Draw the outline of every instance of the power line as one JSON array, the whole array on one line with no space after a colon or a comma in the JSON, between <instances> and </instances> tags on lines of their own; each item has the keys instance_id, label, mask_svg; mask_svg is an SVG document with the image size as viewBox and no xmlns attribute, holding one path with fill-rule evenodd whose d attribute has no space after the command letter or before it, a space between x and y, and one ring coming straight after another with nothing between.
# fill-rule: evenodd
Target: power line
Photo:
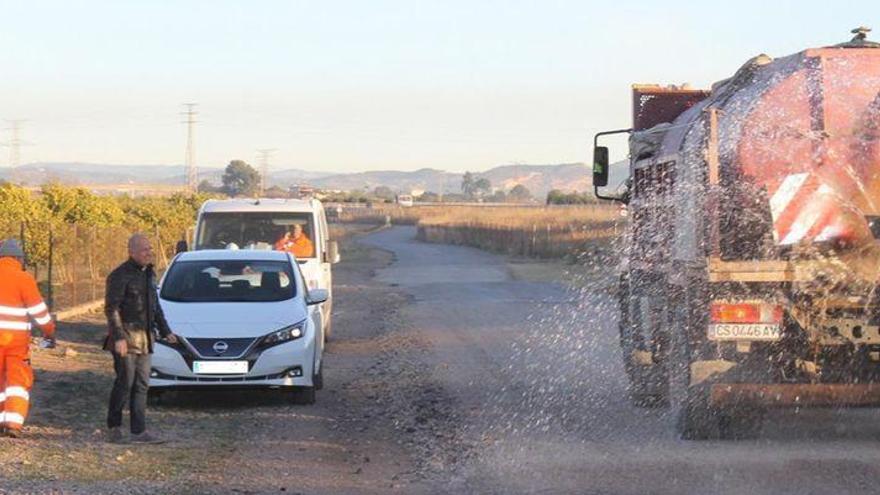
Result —
<instances>
[{"instance_id":1,"label":"power line","mask_svg":"<svg viewBox=\"0 0 880 495\"><path fill-rule=\"evenodd\" d=\"M260 170L260 196L263 196L267 187L269 170L269 161L270 155L276 151L276 149L258 149L257 152L259 154Z\"/></svg>"},{"instance_id":2,"label":"power line","mask_svg":"<svg viewBox=\"0 0 880 495\"><path fill-rule=\"evenodd\" d=\"M186 116L186 120L182 122L187 124L187 142L185 158L185 168L187 187L192 192L198 192L198 172L195 160L194 125L196 123L195 116L199 113L194 110L198 103L183 103L187 110L181 114Z\"/></svg>"},{"instance_id":3,"label":"power line","mask_svg":"<svg viewBox=\"0 0 880 495\"><path fill-rule=\"evenodd\" d=\"M4 129L10 131L10 138L2 145L9 147L9 167L18 167L20 164L20 146L32 144L21 140L20 133L22 125L27 120L21 119L13 119L7 121L11 127Z\"/></svg>"}]
</instances>

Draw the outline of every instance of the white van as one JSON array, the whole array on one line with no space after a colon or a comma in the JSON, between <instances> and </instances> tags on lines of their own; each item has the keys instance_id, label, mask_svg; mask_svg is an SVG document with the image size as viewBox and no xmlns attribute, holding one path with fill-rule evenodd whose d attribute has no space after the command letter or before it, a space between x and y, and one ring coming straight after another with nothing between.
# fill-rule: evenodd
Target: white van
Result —
<instances>
[{"instance_id":1,"label":"white van","mask_svg":"<svg viewBox=\"0 0 880 495\"><path fill-rule=\"evenodd\" d=\"M320 310L324 337L329 339L332 328L332 276L331 265L339 261L338 244L330 239L327 221L322 203L317 199L245 199L208 200L200 208L192 246L194 250L215 249L285 249L285 242L293 243L292 239L284 241L285 233L297 230L309 241L299 242L294 253L309 289L327 289L329 297L326 302L320 305Z\"/></svg>"}]
</instances>

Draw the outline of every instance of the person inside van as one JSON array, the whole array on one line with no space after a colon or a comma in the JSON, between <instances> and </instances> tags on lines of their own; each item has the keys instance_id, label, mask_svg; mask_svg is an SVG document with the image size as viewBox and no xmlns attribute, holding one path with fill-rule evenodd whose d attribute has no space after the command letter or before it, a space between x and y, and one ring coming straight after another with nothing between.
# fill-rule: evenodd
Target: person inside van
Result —
<instances>
[{"instance_id":1,"label":"person inside van","mask_svg":"<svg viewBox=\"0 0 880 495\"><path fill-rule=\"evenodd\" d=\"M312 242L305 233L301 224L294 224L289 231L285 231L281 238L275 244L275 249L281 251L286 251L291 253L298 258L314 257L314 247Z\"/></svg>"}]
</instances>

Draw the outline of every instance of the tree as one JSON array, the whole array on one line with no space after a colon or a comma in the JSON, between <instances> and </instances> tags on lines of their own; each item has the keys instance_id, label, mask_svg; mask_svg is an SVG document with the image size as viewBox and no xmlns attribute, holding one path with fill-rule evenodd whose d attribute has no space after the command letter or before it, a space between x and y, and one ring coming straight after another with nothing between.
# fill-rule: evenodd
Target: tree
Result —
<instances>
[{"instance_id":1,"label":"tree","mask_svg":"<svg viewBox=\"0 0 880 495\"><path fill-rule=\"evenodd\" d=\"M475 178L471 172L465 172L462 179L461 187L461 191L466 197L470 197L474 196L475 192Z\"/></svg>"},{"instance_id":2,"label":"tree","mask_svg":"<svg viewBox=\"0 0 880 495\"><path fill-rule=\"evenodd\" d=\"M486 178L478 178L474 183L474 195L479 196L484 196L490 193L492 188L491 182Z\"/></svg>"},{"instance_id":3,"label":"tree","mask_svg":"<svg viewBox=\"0 0 880 495\"><path fill-rule=\"evenodd\" d=\"M199 183L197 188L199 193L217 193L222 192L223 187L218 187L214 185L208 180L204 179Z\"/></svg>"},{"instance_id":4,"label":"tree","mask_svg":"<svg viewBox=\"0 0 880 495\"><path fill-rule=\"evenodd\" d=\"M418 196L417 201L422 202L440 202L440 197L438 193L427 191Z\"/></svg>"},{"instance_id":5,"label":"tree","mask_svg":"<svg viewBox=\"0 0 880 495\"><path fill-rule=\"evenodd\" d=\"M290 192L276 185L273 185L264 191L263 196L267 198L290 198Z\"/></svg>"},{"instance_id":6,"label":"tree","mask_svg":"<svg viewBox=\"0 0 880 495\"><path fill-rule=\"evenodd\" d=\"M492 195L485 198L489 201L495 203L503 203L508 201L508 195L502 190L500 189L495 191Z\"/></svg>"},{"instance_id":7,"label":"tree","mask_svg":"<svg viewBox=\"0 0 880 495\"><path fill-rule=\"evenodd\" d=\"M531 200L532 196L529 190L522 184L518 184L509 191L508 195L511 200L517 202L526 202Z\"/></svg>"},{"instance_id":8,"label":"tree","mask_svg":"<svg viewBox=\"0 0 880 495\"><path fill-rule=\"evenodd\" d=\"M378 198L388 200L393 200L395 197L394 191L390 188L386 186L377 186L373 191L373 195Z\"/></svg>"},{"instance_id":9,"label":"tree","mask_svg":"<svg viewBox=\"0 0 880 495\"><path fill-rule=\"evenodd\" d=\"M232 160L226 168L222 178L224 192L230 196L255 196L259 190L260 180L260 174L251 166L242 160Z\"/></svg>"}]
</instances>

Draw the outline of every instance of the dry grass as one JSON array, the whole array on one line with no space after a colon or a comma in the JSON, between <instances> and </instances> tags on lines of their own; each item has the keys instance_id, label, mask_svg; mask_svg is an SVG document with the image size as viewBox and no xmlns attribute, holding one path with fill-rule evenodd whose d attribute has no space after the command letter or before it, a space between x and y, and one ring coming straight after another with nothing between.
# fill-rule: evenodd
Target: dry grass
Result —
<instances>
[{"instance_id":1,"label":"dry grass","mask_svg":"<svg viewBox=\"0 0 880 495\"><path fill-rule=\"evenodd\" d=\"M445 208L419 220L419 238L424 241L466 245L513 255L541 258L573 258L603 249L622 229L622 222L616 207L603 205L527 207L510 206L496 207L465 207Z\"/></svg>"},{"instance_id":2,"label":"dry grass","mask_svg":"<svg viewBox=\"0 0 880 495\"><path fill-rule=\"evenodd\" d=\"M623 221L616 206L603 204L542 206L536 205L476 205L445 204L441 205L422 205L404 208L397 205L379 205L372 207L345 207L337 219L342 222L380 224L390 220L391 224L419 225L418 237L422 241L473 246L491 251L536 258L571 258L605 249L609 240L617 236L623 227Z\"/></svg>"},{"instance_id":3,"label":"dry grass","mask_svg":"<svg viewBox=\"0 0 880 495\"><path fill-rule=\"evenodd\" d=\"M531 227L535 225L548 226L555 228L574 226L578 227L600 223L614 223L620 219L617 207L605 204L587 205L559 205L551 206L529 205L477 205L443 204L441 205L421 205L410 207L401 207L397 205L378 205L371 207L344 207L337 220L344 223L383 223L388 216L394 224L447 225L472 224L477 223L519 228Z\"/></svg>"}]
</instances>

